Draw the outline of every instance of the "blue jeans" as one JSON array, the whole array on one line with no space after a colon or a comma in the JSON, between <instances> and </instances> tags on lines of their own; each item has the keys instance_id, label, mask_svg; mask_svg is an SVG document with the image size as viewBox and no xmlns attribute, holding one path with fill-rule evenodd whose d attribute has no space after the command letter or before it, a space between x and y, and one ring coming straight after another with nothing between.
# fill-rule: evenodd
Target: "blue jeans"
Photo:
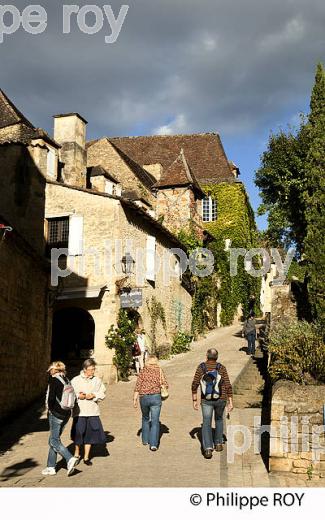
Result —
<instances>
[{"instance_id":1,"label":"blue jeans","mask_svg":"<svg viewBox=\"0 0 325 520\"><path fill-rule=\"evenodd\" d=\"M226 404L226 400L222 399L219 399L215 401L208 401L203 399L201 402L201 406L203 419L202 434L202 439L203 449L205 450L214 448L214 445L223 443L223 415ZM215 433L213 439L212 426L212 422L213 412L215 416Z\"/></svg>"},{"instance_id":2,"label":"blue jeans","mask_svg":"<svg viewBox=\"0 0 325 520\"><path fill-rule=\"evenodd\" d=\"M148 444L153 447L158 447L160 427L159 426L159 420L162 403L160 394L148 394L140 397L140 403L142 414L142 444Z\"/></svg>"},{"instance_id":3,"label":"blue jeans","mask_svg":"<svg viewBox=\"0 0 325 520\"><path fill-rule=\"evenodd\" d=\"M60 454L66 461L68 463L72 456L68 449L61 443L60 437L68 421L59 419L49 412L49 417L48 415L50 429L49 446L50 446L48 456L47 463L47 467L51 467L55 468L57 458L57 454Z\"/></svg>"},{"instance_id":4,"label":"blue jeans","mask_svg":"<svg viewBox=\"0 0 325 520\"><path fill-rule=\"evenodd\" d=\"M246 339L247 337L248 346L247 350L248 354L255 354L255 348L256 332L253 332L248 334L247 335Z\"/></svg>"}]
</instances>

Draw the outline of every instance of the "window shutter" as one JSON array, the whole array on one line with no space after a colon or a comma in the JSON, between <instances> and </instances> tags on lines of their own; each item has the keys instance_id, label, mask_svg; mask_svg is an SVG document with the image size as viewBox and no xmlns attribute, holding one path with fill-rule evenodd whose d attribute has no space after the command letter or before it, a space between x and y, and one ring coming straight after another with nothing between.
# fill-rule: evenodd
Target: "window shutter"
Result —
<instances>
[{"instance_id":1,"label":"window shutter","mask_svg":"<svg viewBox=\"0 0 325 520\"><path fill-rule=\"evenodd\" d=\"M156 261L155 263L156 257L155 259L156 247L156 238L152 236L148 236L147 238L146 249L146 279L148 280L155 281L155 267Z\"/></svg>"},{"instance_id":2,"label":"window shutter","mask_svg":"<svg viewBox=\"0 0 325 520\"><path fill-rule=\"evenodd\" d=\"M71 215L69 220L69 246L68 244L69 255L74 256L83 254L83 217L81 216Z\"/></svg>"},{"instance_id":3,"label":"window shutter","mask_svg":"<svg viewBox=\"0 0 325 520\"><path fill-rule=\"evenodd\" d=\"M51 177L56 177L55 166L55 159L56 159L54 150L50 149L48 149L47 158L47 174Z\"/></svg>"}]
</instances>

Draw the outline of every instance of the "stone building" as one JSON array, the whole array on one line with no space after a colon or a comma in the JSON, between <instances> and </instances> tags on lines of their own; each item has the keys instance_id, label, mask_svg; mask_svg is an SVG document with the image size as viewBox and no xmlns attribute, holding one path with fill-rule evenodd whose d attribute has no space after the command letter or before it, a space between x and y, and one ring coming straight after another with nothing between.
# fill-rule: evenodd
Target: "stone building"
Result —
<instances>
[{"instance_id":1,"label":"stone building","mask_svg":"<svg viewBox=\"0 0 325 520\"><path fill-rule=\"evenodd\" d=\"M112 362L112 352L105 347L105 336L110 326L116 323L118 312L122 305L144 327L150 340L152 328L151 306L153 301L161 303L166 314L166 328L159 322L155 336L158 344L171 344L176 331L191 331L192 288L180 268L179 255L175 249L187 254L186 248L176 237L184 228L202 239L205 222L216 220L216 208L213 200L206 196L201 186L209 183L234 182L239 170L233 163L229 163L217 134L113 138L106 137L87 142L86 137L87 121L77 113L61 114L54 117L54 138L34 127L16 108L2 92L0 98L1 126L0 139L4 147L23 146L27 155L21 158L21 168L17 170L6 156L4 159L17 185L14 205L7 197L4 218L35 248L43 266L51 260L51 281L47 296L49 305L44 304L39 317L53 333L43 337L47 349L42 361L45 365L50 358L62 358L71 362L75 359L80 367L80 358L92 351L105 381L115 381L116 375ZM35 165L38 175L31 177L27 172L30 161ZM24 212L17 206L20 199L25 206ZM1 177L9 190L8 177ZM40 178L42 187L35 186Z\"/></svg>"},{"instance_id":2,"label":"stone building","mask_svg":"<svg viewBox=\"0 0 325 520\"><path fill-rule=\"evenodd\" d=\"M46 134L32 126L0 90L0 359L3 371L0 383L0 421L12 412L23 408L39 396L44 389L47 379L46 370L50 359L51 309L48 304L48 278L51 267L44 257L45 241L44 237L45 191L46 182L39 166L39 160L45 147L55 148L55 144Z\"/></svg>"}]
</instances>

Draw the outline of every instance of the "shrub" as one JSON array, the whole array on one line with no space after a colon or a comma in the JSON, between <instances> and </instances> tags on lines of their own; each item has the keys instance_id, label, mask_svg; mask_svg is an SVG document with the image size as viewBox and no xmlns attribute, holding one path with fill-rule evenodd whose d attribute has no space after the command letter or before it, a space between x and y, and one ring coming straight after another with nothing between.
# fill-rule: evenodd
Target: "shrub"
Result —
<instances>
[{"instance_id":1,"label":"shrub","mask_svg":"<svg viewBox=\"0 0 325 520\"><path fill-rule=\"evenodd\" d=\"M171 354L173 355L189 351L190 349L190 344L193 338L193 336L184 332L179 331L175 336L173 342L171 349Z\"/></svg>"},{"instance_id":2,"label":"shrub","mask_svg":"<svg viewBox=\"0 0 325 520\"><path fill-rule=\"evenodd\" d=\"M132 359L132 347L136 339L135 328L135 322L129 318L127 313L123 308L119 312L117 327L111 326L106 337L106 346L110 349L115 349L115 354L113 358L113 362L118 371L118 378L121 380L127 380L130 372L130 366Z\"/></svg>"},{"instance_id":3,"label":"shrub","mask_svg":"<svg viewBox=\"0 0 325 520\"><path fill-rule=\"evenodd\" d=\"M324 337L320 325L303 321L294 322L290 321L284 321L274 326L269 336L268 343L268 348L271 355L269 371L272 380L284 379L303 384L325 383L325 350Z\"/></svg>"}]
</instances>

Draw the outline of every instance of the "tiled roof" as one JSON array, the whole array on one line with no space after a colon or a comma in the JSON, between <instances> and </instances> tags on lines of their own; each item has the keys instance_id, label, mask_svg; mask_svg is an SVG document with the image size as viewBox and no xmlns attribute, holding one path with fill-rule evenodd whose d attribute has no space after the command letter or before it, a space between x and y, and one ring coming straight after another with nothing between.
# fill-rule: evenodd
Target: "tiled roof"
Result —
<instances>
[{"instance_id":1,"label":"tiled roof","mask_svg":"<svg viewBox=\"0 0 325 520\"><path fill-rule=\"evenodd\" d=\"M234 178L221 142L219 135L214 133L207 133L203 134L155 136L133 137L120 137L108 138L111 143L135 162L141 165L155 164L160 163L165 170L170 167L178 155L180 150L183 149L190 169L198 181L202 184L212 182L220 182L224 181L233 182Z\"/></svg>"},{"instance_id":2,"label":"tiled roof","mask_svg":"<svg viewBox=\"0 0 325 520\"><path fill-rule=\"evenodd\" d=\"M9 99L4 92L0 88L0 128L4 128L11 125L15 124L22 123L27 126L33 128L33 126L25 117L15 106Z\"/></svg>"},{"instance_id":3,"label":"tiled roof","mask_svg":"<svg viewBox=\"0 0 325 520\"><path fill-rule=\"evenodd\" d=\"M87 172L89 173L90 177L101 176L103 176L109 180L110 180L115 183L119 183L119 181L110 173L100 165L95 165L97 166L92 166L87 168Z\"/></svg>"},{"instance_id":4,"label":"tiled roof","mask_svg":"<svg viewBox=\"0 0 325 520\"><path fill-rule=\"evenodd\" d=\"M43 139L53 146L57 148L61 146L41 128L35 128L27 119L16 107L9 99L4 92L0 88L0 130L11 126L18 125L18 131L13 131L11 135L6 132L5 136L2 138L0 137L1 144L8 143L15 143L30 144L31 140L36 139Z\"/></svg>"},{"instance_id":5,"label":"tiled roof","mask_svg":"<svg viewBox=\"0 0 325 520\"><path fill-rule=\"evenodd\" d=\"M157 181L153 187L155 189L170 187L175 186L193 186L194 189L204 195L193 173L190 169L186 160L185 155L183 149L182 149L179 154L175 161L170 165L168 169L164 170L162 175L158 182Z\"/></svg>"}]
</instances>

